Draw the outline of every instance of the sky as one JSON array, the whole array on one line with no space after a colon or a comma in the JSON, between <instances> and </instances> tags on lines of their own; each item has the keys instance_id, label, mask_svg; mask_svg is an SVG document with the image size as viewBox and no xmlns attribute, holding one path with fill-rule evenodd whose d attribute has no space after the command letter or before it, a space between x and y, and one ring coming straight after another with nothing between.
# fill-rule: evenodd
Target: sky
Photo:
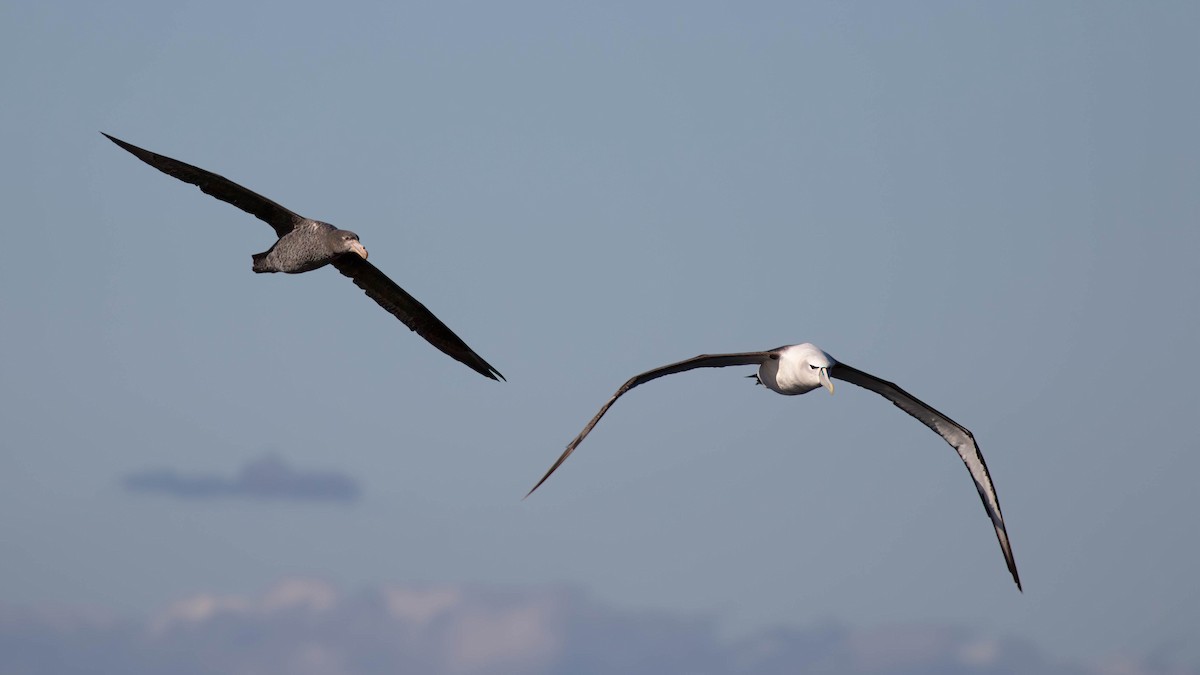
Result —
<instances>
[{"instance_id":1,"label":"sky","mask_svg":"<svg viewBox=\"0 0 1200 675\"><path fill-rule=\"evenodd\" d=\"M1200 540L1194 520L1200 328L1200 158L1200 6L1188 2L640 3L236 3L0 3L0 190L6 209L0 290L0 645L69 643L73 621L99 621L84 648L55 650L86 665L90 648L123 659L197 597L204 629L169 656L184 660L240 632L275 636L316 672L375 672L337 658L351 647L389 589L452 589L459 609L499 593L518 618L441 642L437 672L533 672L487 651L509 631L529 631L541 672L619 672L596 654L636 636L674 635L713 650L713 672L767 672L755 640L777 639L789 662L928 643L942 672L1053 672L1200 672ZM145 165L101 136L100 131L226 176L300 213L358 232L376 265L432 310L509 381L492 383L423 342L330 268L301 275L253 275L249 259L274 241L269 226ZM520 499L597 409L631 374L702 353L756 350L809 341L857 368L895 382L975 432L998 491L1025 591L1015 589L968 475L947 444L877 396L849 385L783 398L751 384L752 368L693 371L652 382L623 397L570 460L530 499ZM291 583L316 590L319 621L255 608ZM327 626L330 653L305 651L302 626ZM595 643L570 639L556 616L576 630L614 630ZM0 661L29 656L10 645Z\"/></svg>"}]
</instances>

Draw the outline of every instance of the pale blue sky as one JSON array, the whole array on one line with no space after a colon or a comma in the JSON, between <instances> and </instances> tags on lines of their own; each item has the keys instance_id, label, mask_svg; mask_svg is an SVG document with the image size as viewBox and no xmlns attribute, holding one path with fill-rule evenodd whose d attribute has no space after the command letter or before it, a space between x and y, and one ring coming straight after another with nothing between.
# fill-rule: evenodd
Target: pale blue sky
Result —
<instances>
[{"instance_id":1,"label":"pale blue sky","mask_svg":"<svg viewBox=\"0 0 1200 675\"><path fill-rule=\"evenodd\" d=\"M0 604L80 603L139 613L195 591L251 593L287 576L316 576L349 588L396 582L569 584L620 607L718 613L732 633L778 624L946 622L1028 639L1055 654L1154 653L1200 632L1195 492L1200 328L1200 132L1200 7L1192 3L374 3L333 5L221 2L7 3L0 5L0 181L6 213L0 283ZM530 500L519 500L595 410L630 374L703 352L751 350L804 341L904 387L975 431L996 481L1026 592L1015 591L971 482L949 446L879 398L849 386L790 399L753 387L742 369L694 372L654 382L623 398L573 458ZM358 232L378 266L426 304L510 381L490 383L411 334L331 269L298 276L252 275L249 258L273 240L268 226L146 166L102 138L100 131L222 174L299 212ZM268 451L303 469L343 471L363 482L355 505L183 501L123 492L121 477L148 468L227 475Z\"/></svg>"}]
</instances>

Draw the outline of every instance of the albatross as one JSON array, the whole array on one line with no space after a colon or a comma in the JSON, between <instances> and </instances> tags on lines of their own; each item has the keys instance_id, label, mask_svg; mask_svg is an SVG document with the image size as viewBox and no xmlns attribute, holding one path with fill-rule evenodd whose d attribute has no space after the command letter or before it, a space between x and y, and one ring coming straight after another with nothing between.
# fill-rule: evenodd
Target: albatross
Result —
<instances>
[{"instance_id":1,"label":"albatross","mask_svg":"<svg viewBox=\"0 0 1200 675\"><path fill-rule=\"evenodd\" d=\"M894 384L842 363L811 343L803 343L764 351L703 355L643 372L626 381L568 445L563 453L525 497L530 495L548 479L578 447L616 400L633 388L662 377L695 369L755 365L759 367L757 374L749 376L770 390L783 395L800 395L823 386L832 394L835 388L831 378L846 381L879 394L938 434L955 449L970 473L988 516L992 523L1009 571L1020 591L1021 585L997 495L983 456L971 432L951 419Z\"/></svg>"},{"instance_id":2,"label":"albatross","mask_svg":"<svg viewBox=\"0 0 1200 675\"><path fill-rule=\"evenodd\" d=\"M504 379L502 375L475 352L428 309L367 260L369 254L355 233L337 228L328 223L303 217L265 197L212 172L138 147L102 132L108 139L159 171L200 188L203 192L232 205L268 223L276 232L278 239L267 251L252 255L252 270L257 273L303 273L331 264L382 307L442 352L491 380Z\"/></svg>"}]
</instances>

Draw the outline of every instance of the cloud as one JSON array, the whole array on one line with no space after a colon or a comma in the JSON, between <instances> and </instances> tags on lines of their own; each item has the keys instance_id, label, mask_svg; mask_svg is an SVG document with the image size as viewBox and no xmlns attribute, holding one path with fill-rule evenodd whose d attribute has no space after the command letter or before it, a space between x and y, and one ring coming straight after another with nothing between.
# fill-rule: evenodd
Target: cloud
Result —
<instances>
[{"instance_id":1,"label":"cloud","mask_svg":"<svg viewBox=\"0 0 1200 675\"><path fill-rule=\"evenodd\" d=\"M851 675L933 674L1196 675L1198 670L1126 659L1089 663L1065 663L1051 658L1028 642L990 636L959 627L902 624L866 630L834 625L764 630L737 640L722 639L714 618L669 612L630 611L602 605L579 592L562 588L487 588L459 585L425 586L388 585L349 595L321 580L290 578L257 595L201 593L180 599L148 618L119 620L95 611L33 611L0 607L0 672L67 675L114 671L129 675L169 672L184 675L243 673L315 675L370 675L405 672L433 675L570 675L683 673L705 675L832 673Z\"/></svg>"},{"instance_id":2,"label":"cloud","mask_svg":"<svg viewBox=\"0 0 1200 675\"><path fill-rule=\"evenodd\" d=\"M245 464L233 478L210 474L187 474L168 469L152 469L127 475L121 481L124 488L131 492L154 492L181 498L204 499L235 497L268 500L330 501L351 502L360 497L361 489L359 483L349 475L335 471L303 470L294 468L276 455L268 454Z\"/></svg>"}]
</instances>

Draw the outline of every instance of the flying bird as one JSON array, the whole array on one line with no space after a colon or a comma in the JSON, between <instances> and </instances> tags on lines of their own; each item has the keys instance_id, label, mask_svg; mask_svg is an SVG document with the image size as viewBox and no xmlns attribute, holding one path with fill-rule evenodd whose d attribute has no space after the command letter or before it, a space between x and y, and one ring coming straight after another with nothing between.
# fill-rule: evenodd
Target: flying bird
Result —
<instances>
[{"instance_id":1,"label":"flying bird","mask_svg":"<svg viewBox=\"0 0 1200 675\"><path fill-rule=\"evenodd\" d=\"M367 260L368 254L356 233L336 228L331 224L303 217L264 197L221 176L180 161L142 149L105 133L105 137L151 166L175 178L198 187L207 194L235 206L269 224L279 237L267 251L252 255L252 270L257 273L303 273L331 264L386 310L441 351L486 377L495 380L504 377L476 353L428 309Z\"/></svg>"},{"instance_id":2,"label":"flying bird","mask_svg":"<svg viewBox=\"0 0 1200 675\"><path fill-rule=\"evenodd\" d=\"M1009 571L1021 591L1021 584L995 489L982 454L971 432L894 384L839 362L811 343L780 347L767 351L703 355L643 372L626 381L568 445L563 453L525 497L530 495L550 477L576 449L617 399L633 388L661 377L700 368L759 365L758 374L749 376L775 393L798 396L823 386L832 394L834 390L833 378L849 382L879 394L938 434L956 450L971 475L989 518L993 525Z\"/></svg>"}]
</instances>

